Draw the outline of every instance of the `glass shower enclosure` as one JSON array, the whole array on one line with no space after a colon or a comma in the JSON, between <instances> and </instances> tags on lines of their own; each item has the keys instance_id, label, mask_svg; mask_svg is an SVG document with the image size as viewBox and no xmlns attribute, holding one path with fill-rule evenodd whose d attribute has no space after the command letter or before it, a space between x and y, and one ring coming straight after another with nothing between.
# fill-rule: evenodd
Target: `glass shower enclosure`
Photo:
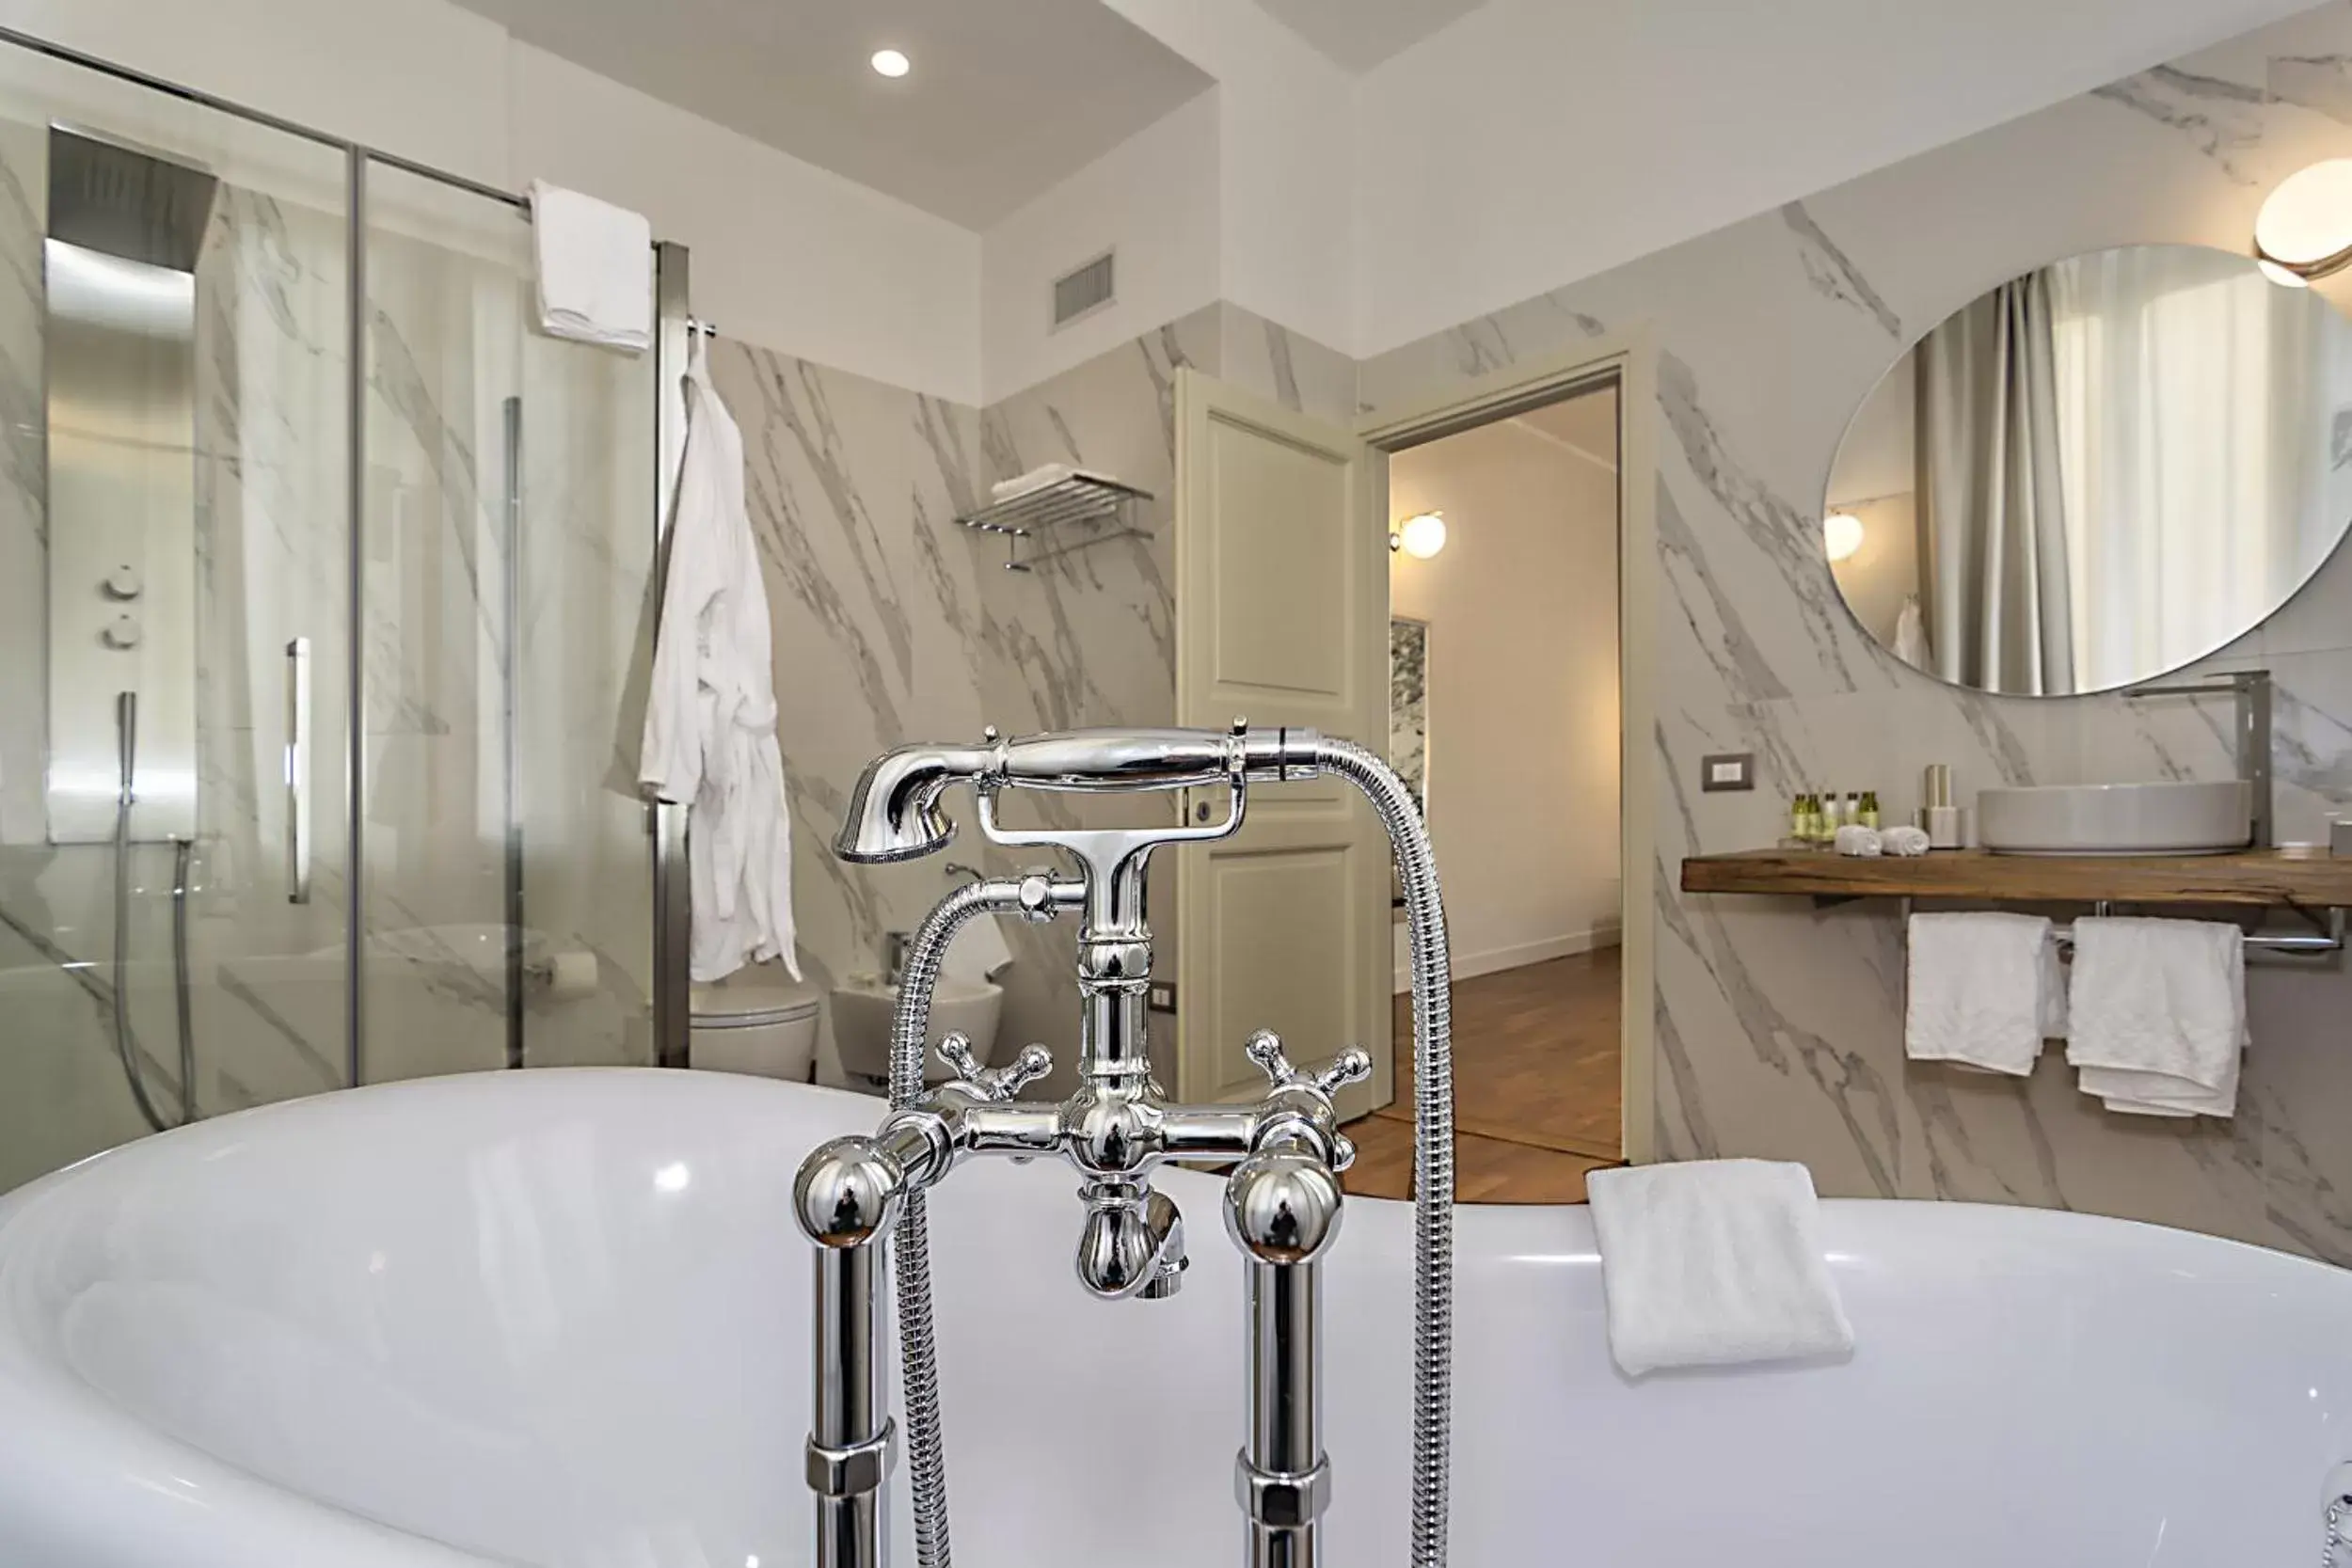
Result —
<instances>
[{"instance_id":1,"label":"glass shower enclosure","mask_svg":"<svg viewBox=\"0 0 2352 1568\"><path fill-rule=\"evenodd\" d=\"M0 36L0 1191L99 1149L185 1120L356 1084L472 1069L656 1062L656 822L633 784L655 582L660 356L629 356L535 333L529 210L516 198L13 36Z\"/></svg>"}]
</instances>

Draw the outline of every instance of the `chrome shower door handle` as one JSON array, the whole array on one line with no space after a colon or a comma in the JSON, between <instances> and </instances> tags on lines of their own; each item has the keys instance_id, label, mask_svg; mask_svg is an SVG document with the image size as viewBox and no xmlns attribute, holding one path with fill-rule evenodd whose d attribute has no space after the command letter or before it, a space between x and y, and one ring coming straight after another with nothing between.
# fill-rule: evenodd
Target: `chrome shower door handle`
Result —
<instances>
[{"instance_id":1,"label":"chrome shower door handle","mask_svg":"<svg viewBox=\"0 0 2352 1568\"><path fill-rule=\"evenodd\" d=\"M284 764L287 808L288 895L290 903L304 904L310 900L313 828L311 803L311 657L310 638L297 636L287 644L287 722Z\"/></svg>"}]
</instances>

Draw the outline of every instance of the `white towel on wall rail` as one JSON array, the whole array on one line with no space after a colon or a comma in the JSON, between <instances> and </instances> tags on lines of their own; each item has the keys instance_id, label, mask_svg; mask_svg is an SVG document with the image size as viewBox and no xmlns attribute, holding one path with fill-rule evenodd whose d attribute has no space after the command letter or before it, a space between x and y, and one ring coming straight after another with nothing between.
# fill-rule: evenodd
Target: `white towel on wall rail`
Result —
<instances>
[{"instance_id":1,"label":"white towel on wall rail","mask_svg":"<svg viewBox=\"0 0 2352 1568\"><path fill-rule=\"evenodd\" d=\"M2169 1117L2233 1115L2247 1027L2244 942L2235 925L2176 920L2086 917L2074 922L2069 1061L2078 1069L2078 1086L2114 1111Z\"/></svg>"},{"instance_id":2,"label":"white towel on wall rail","mask_svg":"<svg viewBox=\"0 0 2352 1568\"><path fill-rule=\"evenodd\" d=\"M669 541L669 571L657 636L640 767L641 783L663 800L689 804L692 979L714 982L748 963L779 957L799 980L791 895L790 821L776 725L769 607L745 501L742 437L710 380L704 339L694 336L685 377L689 424Z\"/></svg>"},{"instance_id":3,"label":"white towel on wall rail","mask_svg":"<svg viewBox=\"0 0 2352 1568\"><path fill-rule=\"evenodd\" d=\"M541 326L548 335L641 353L651 345L653 319L652 234L644 215L544 182L532 182L530 194Z\"/></svg>"},{"instance_id":4,"label":"white towel on wall rail","mask_svg":"<svg viewBox=\"0 0 2352 1568\"><path fill-rule=\"evenodd\" d=\"M1908 921L1905 1053L1915 1060L1946 1061L2014 1076L2029 1076L2047 1038L2066 1033L2065 992L2050 919L2006 912L1917 913Z\"/></svg>"}]
</instances>

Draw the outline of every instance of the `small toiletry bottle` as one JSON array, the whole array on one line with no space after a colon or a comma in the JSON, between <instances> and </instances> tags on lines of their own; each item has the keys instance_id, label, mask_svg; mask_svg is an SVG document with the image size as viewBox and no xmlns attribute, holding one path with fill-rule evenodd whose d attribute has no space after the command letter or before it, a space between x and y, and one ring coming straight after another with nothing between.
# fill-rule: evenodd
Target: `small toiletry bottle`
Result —
<instances>
[{"instance_id":1,"label":"small toiletry bottle","mask_svg":"<svg viewBox=\"0 0 2352 1568\"><path fill-rule=\"evenodd\" d=\"M1861 825L1875 831L1881 826L1881 810L1876 790L1863 790L1861 794L1857 819Z\"/></svg>"},{"instance_id":2,"label":"small toiletry bottle","mask_svg":"<svg viewBox=\"0 0 2352 1568\"><path fill-rule=\"evenodd\" d=\"M1800 792L1793 797L1790 812L1790 839L1799 844L1808 843L1812 840L1814 804L1812 797L1808 793Z\"/></svg>"},{"instance_id":3,"label":"small toiletry bottle","mask_svg":"<svg viewBox=\"0 0 2352 1568\"><path fill-rule=\"evenodd\" d=\"M1823 838L1827 819L1827 798L1821 791L1808 791L1806 798L1806 819L1804 836L1807 843L1819 844Z\"/></svg>"},{"instance_id":4,"label":"small toiletry bottle","mask_svg":"<svg viewBox=\"0 0 2352 1568\"><path fill-rule=\"evenodd\" d=\"M1837 831L1850 823L1849 810L1850 800L1843 792L1830 791L1825 794L1823 823L1821 836L1824 842L1834 841Z\"/></svg>"}]
</instances>

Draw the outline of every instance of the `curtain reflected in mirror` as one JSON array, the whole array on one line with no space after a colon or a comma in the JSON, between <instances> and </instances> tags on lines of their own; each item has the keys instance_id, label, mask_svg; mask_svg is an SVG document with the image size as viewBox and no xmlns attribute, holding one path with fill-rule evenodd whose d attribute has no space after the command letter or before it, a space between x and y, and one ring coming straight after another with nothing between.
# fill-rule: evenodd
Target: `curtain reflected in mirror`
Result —
<instances>
[{"instance_id":1,"label":"curtain reflected in mirror","mask_svg":"<svg viewBox=\"0 0 2352 1568\"><path fill-rule=\"evenodd\" d=\"M1889 372L1852 420L1833 468L1824 541L1840 592L1862 626L1903 660L1953 684L2010 694L2058 695L2110 689L2160 675L2218 650L2267 618L2312 576L2343 538L2352 500L2352 324L2312 291L2272 283L2246 258L2200 246L2127 246L2070 259L2002 284L1942 322Z\"/></svg>"}]
</instances>

